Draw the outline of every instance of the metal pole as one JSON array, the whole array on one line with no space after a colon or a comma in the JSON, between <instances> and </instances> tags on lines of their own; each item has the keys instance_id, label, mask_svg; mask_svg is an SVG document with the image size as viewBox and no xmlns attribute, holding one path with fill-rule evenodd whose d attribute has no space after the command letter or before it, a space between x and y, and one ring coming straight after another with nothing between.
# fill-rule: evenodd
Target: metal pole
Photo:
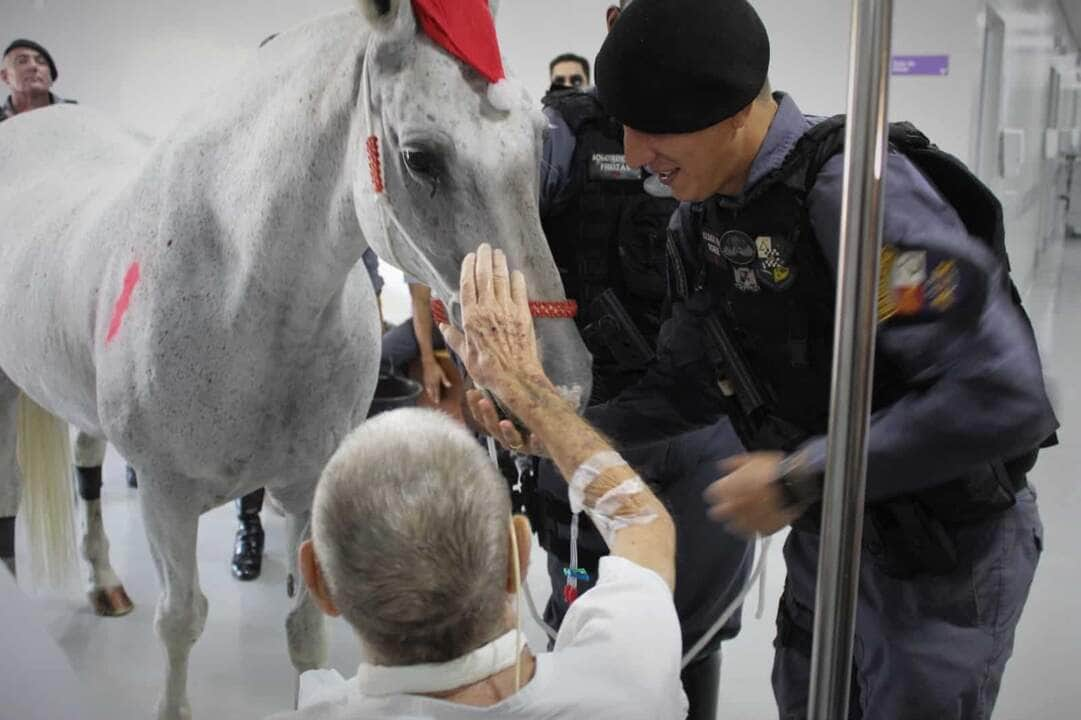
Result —
<instances>
[{"instance_id":1,"label":"metal pole","mask_svg":"<svg viewBox=\"0 0 1081 720\"><path fill-rule=\"evenodd\" d=\"M870 406L873 374L882 207L886 156L888 75L889 71L892 0L853 0L845 154L829 433L823 503L808 713L810 720L842 720L847 717L860 562Z\"/></svg>"}]
</instances>

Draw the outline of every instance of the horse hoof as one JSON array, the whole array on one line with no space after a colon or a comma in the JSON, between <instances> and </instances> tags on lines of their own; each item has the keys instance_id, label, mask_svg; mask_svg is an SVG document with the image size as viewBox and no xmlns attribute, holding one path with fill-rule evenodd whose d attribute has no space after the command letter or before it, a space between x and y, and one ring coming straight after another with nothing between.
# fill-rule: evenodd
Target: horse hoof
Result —
<instances>
[{"instance_id":1,"label":"horse hoof","mask_svg":"<svg viewBox=\"0 0 1081 720\"><path fill-rule=\"evenodd\" d=\"M118 617L126 615L133 610L133 604L122 586L118 586L111 588L103 588L92 590L87 594L95 614L105 617Z\"/></svg>"}]
</instances>

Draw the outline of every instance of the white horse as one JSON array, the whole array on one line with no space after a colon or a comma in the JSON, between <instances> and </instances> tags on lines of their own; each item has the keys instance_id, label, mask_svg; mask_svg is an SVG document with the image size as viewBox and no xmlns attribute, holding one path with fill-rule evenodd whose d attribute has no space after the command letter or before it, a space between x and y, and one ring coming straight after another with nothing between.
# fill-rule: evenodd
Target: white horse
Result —
<instances>
[{"instance_id":1,"label":"white horse","mask_svg":"<svg viewBox=\"0 0 1081 720\"><path fill-rule=\"evenodd\" d=\"M281 35L260 51L241 79L201 102L166 139L150 147L84 106L59 106L19 116L0 125L0 335L0 518L16 514L20 476L15 461L15 406L25 410L18 439L26 486L39 484L37 460L54 460L67 422L79 429L75 462L83 468L100 465L107 440L138 470L145 527L162 587L154 624L166 651L167 673L157 717L189 718L186 684L188 656L204 625L208 605L198 583L195 552L199 514L259 487L266 486L291 517L290 557L306 531L317 476L341 438L365 416L376 381L380 338L374 294L360 258L365 247L430 285L457 317L455 291L461 258L482 241L495 242L525 274L537 300L562 300L564 294L537 218L537 168L543 122L524 94L508 112L487 102L484 80L418 32L410 2L361 0L366 19L356 12L331 15ZM589 358L570 319L551 319L536 324L547 370L558 383L588 393ZM299 671L326 661L321 616L301 588L286 623L291 660ZM91 566L91 591L111 610L121 585L109 564L98 503L88 503L82 546ZM385 199L377 201L365 151L368 110L379 128ZM53 450L33 449L34 433L52 439ZM59 507L70 506L70 488L59 487Z\"/></svg>"}]
</instances>

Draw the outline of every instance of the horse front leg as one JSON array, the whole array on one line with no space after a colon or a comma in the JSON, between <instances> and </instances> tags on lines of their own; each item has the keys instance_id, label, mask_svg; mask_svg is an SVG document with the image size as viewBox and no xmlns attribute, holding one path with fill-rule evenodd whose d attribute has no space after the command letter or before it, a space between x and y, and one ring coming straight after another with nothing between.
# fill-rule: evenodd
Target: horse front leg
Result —
<instances>
[{"instance_id":1,"label":"horse front leg","mask_svg":"<svg viewBox=\"0 0 1081 720\"><path fill-rule=\"evenodd\" d=\"M14 575L16 570L15 561L15 523L21 495L21 482L17 460L17 417L18 389L4 374L0 372L0 562Z\"/></svg>"},{"instance_id":2,"label":"horse front leg","mask_svg":"<svg viewBox=\"0 0 1081 720\"><path fill-rule=\"evenodd\" d=\"M289 513L287 517L289 565L288 585L287 590L295 602L286 619L287 638L291 662L298 673L325 666L328 656L324 618L322 611L317 607L311 594L300 574L298 564L298 550L301 543L310 537L311 510L309 506L301 512Z\"/></svg>"},{"instance_id":3,"label":"horse front leg","mask_svg":"<svg viewBox=\"0 0 1081 720\"><path fill-rule=\"evenodd\" d=\"M183 483L194 488L194 481L178 478L167 485L165 478L155 477L138 467L141 479L139 494L148 539L162 589L156 609L155 629L164 646L167 665L165 688L158 701L157 720L190 720L191 712L186 689L190 651L202 633L207 615L207 601L199 586L196 562L196 548L199 512L195 499L157 491L163 486L174 492Z\"/></svg>"},{"instance_id":4,"label":"horse front leg","mask_svg":"<svg viewBox=\"0 0 1081 720\"><path fill-rule=\"evenodd\" d=\"M126 615L133 609L133 605L110 562L109 555L110 545L104 530L101 506L102 468L107 445L104 440L79 432L74 443L74 454L78 492L83 502L84 514L80 547L81 553L89 568L88 589L87 596L94 611L98 616L115 617Z\"/></svg>"}]
</instances>

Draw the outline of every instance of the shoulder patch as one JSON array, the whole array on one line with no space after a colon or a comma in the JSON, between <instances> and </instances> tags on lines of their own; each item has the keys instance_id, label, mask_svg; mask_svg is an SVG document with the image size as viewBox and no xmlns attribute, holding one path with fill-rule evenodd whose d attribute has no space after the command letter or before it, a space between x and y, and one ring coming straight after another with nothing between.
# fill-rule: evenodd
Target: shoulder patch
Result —
<instances>
[{"instance_id":1,"label":"shoulder patch","mask_svg":"<svg viewBox=\"0 0 1081 720\"><path fill-rule=\"evenodd\" d=\"M717 265L721 265L723 256L722 251L722 243L719 237L708 229L701 230L701 237L706 252L705 256L708 261Z\"/></svg>"},{"instance_id":2,"label":"shoulder patch","mask_svg":"<svg viewBox=\"0 0 1081 720\"><path fill-rule=\"evenodd\" d=\"M720 247L721 253L727 260L735 265L742 266L750 265L756 257L756 247L749 235L737 230L726 232L720 239Z\"/></svg>"},{"instance_id":3,"label":"shoulder patch","mask_svg":"<svg viewBox=\"0 0 1081 720\"><path fill-rule=\"evenodd\" d=\"M945 313L956 304L961 286L961 274L955 258L933 257L926 251L920 250L899 251L894 245L884 245L881 252L879 271L877 316L880 323L896 318L913 318L931 316Z\"/></svg>"},{"instance_id":4,"label":"shoulder patch","mask_svg":"<svg viewBox=\"0 0 1081 720\"><path fill-rule=\"evenodd\" d=\"M756 271L759 281L771 290L779 291L788 289L795 282L797 270L794 264L795 244L789 238L781 236L759 236L754 239L757 258Z\"/></svg>"},{"instance_id":5,"label":"shoulder patch","mask_svg":"<svg viewBox=\"0 0 1081 720\"><path fill-rule=\"evenodd\" d=\"M756 293L760 292L760 287L753 269L748 267L737 267L733 267L734 277L735 288L741 292Z\"/></svg>"},{"instance_id":6,"label":"shoulder patch","mask_svg":"<svg viewBox=\"0 0 1081 720\"><path fill-rule=\"evenodd\" d=\"M935 310L939 312L944 312L950 309L956 303L960 284L960 272L954 259L940 261L932 271L925 290L928 304Z\"/></svg>"}]
</instances>

